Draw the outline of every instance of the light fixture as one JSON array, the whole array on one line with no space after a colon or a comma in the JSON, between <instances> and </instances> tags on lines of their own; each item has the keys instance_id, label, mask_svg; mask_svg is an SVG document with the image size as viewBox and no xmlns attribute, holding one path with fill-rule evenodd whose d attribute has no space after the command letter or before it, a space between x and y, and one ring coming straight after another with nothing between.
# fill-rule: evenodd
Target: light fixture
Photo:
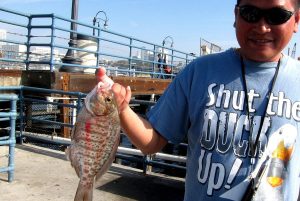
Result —
<instances>
[{"instance_id":1,"label":"light fixture","mask_svg":"<svg viewBox=\"0 0 300 201\"><path fill-rule=\"evenodd\" d=\"M165 37L162 43L162 46L166 46L165 45L169 38L170 41L169 41L171 45L170 46L172 49L173 47L174 41L172 37L170 36L166 36L168 37Z\"/></svg>"},{"instance_id":2,"label":"light fixture","mask_svg":"<svg viewBox=\"0 0 300 201\"><path fill-rule=\"evenodd\" d=\"M104 25L103 26L105 30L108 26L107 21L108 23L108 19L105 11L100 10L100 11L97 12L97 13L93 19L93 26L95 26L97 22L97 26L100 27L100 21L104 21ZM99 13L103 13L105 17L105 19L104 19L97 17ZM95 35L95 29L93 29L93 35Z\"/></svg>"}]
</instances>

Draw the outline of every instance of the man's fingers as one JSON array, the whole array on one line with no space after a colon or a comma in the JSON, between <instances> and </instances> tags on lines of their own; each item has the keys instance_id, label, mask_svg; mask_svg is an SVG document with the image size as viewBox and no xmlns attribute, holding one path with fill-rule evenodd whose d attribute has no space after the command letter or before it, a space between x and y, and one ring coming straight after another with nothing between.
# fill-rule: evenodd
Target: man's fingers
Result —
<instances>
[{"instance_id":1,"label":"man's fingers","mask_svg":"<svg viewBox=\"0 0 300 201\"><path fill-rule=\"evenodd\" d=\"M131 96L132 95L130 86L127 86L126 91L125 100L128 104L130 102Z\"/></svg>"},{"instance_id":2,"label":"man's fingers","mask_svg":"<svg viewBox=\"0 0 300 201\"><path fill-rule=\"evenodd\" d=\"M113 83L112 89L113 93L117 96L119 96L119 93L120 95L123 87L123 86L117 83L115 83L114 85Z\"/></svg>"},{"instance_id":3,"label":"man's fingers","mask_svg":"<svg viewBox=\"0 0 300 201\"><path fill-rule=\"evenodd\" d=\"M126 88L121 85L117 83L116 83L112 86L112 90L114 94L116 102L117 102L118 107L120 114L127 106L128 108L129 104L131 97L131 92L130 87L128 87Z\"/></svg>"},{"instance_id":4,"label":"man's fingers","mask_svg":"<svg viewBox=\"0 0 300 201\"><path fill-rule=\"evenodd\" d=\"M112 90L113 92L116 100L118 104L118 105L122 104L123 101L126 94L126 92L125 88L121 85L117 83L115 83L114 85L113 83Z\"/></svg>"}]
</instances>

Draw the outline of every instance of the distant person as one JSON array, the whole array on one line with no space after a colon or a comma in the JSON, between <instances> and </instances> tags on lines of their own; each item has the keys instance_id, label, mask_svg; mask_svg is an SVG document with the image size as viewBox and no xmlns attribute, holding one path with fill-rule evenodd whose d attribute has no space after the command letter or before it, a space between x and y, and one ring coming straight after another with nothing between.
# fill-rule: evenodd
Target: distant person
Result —
<instances>
[{"instance_id":1,"label":"distant person","mask_svg":"<svg viewBox=\"0 0 300 201\"><path fill-rule=\"evenodd\" d=\"M165 53L164 56L163 61L164 65L163 63L163 69L165 74L171 74L172 72L170 71L172 71L170 66L168 65L167 61L166 57L167 59L167 55ZM163 76L166 78L170 78L170 76Z\"/></svg>"},{"instance_id":2,"label":"distant person","mask_svg":"<svg viewBox=\"0 0 300 201\"><path fill-rule=\"evenodd\" d=\"M158 56L157 54L158 58L157 63L158 61L157 67L159 71L159 73L162 73L163 71L163 63L162 65L163 61L162 54L159 53ZM158 76L159 77L162 75Z\"/></svg>"},{"instance_id":3,"label":"distant person","mask_svg":"<svg viewBox=\"0 0 300 201\"><path fill-rule=\"evenodd\" d=\"M231 48L223 52L199 57L188 64L174 79L155 105L147 115L147 120L139 116L129 107L132 92L129 87L125 87L115 82L112 88L118 107L122 128L133 143L137 147L145 154L158 153L168 142L181 143L186 137L188 141L184 201L238 201L242 200L263 201L297 201L300 185L300 80L300 62L290 57L282 52L298 29L300 15L299 8L299 0L238 0L234 10L235 18L234 27L240 48ZM108 77L104 75L99 80L105 81ZM103 68L101 74L106 73Z\"/></svg>"}]
</instances>

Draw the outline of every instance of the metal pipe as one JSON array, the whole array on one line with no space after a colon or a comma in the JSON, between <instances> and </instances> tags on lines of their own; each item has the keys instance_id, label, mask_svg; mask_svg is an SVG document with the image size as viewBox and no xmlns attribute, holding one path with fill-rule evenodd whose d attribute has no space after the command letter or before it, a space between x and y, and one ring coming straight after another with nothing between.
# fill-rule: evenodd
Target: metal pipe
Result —
<instances>
[{"instance_id":1,"label":"metal pipe","mask_svg":"<svg viewBox=\"0 0 300 201\"><path fill-rule=\"evenodd\" d=\"M41 140L50 142L58 144L71 144L71 143L70 139L66 138L56 137L55 136L51 137L47 135L43 135L41 134L37 135L32 133L24 132L23 135L24 136L32 138L37 140ZM169 154L161 153L157 153L152 155L152 158L171 161L176 162L186 163L186 157L184 156L178 156ZM119 146L117 150L117 153L121 154L125 154L137 156L145 156L140 150L136 149L123 147Z\"/></svg>"},{"instance_id":2,"label":"metal pipe","mask_svg":"<svg viewBox=\"0 0 300 201\"><path fill-rule=\"evenodd\" d=\"M62 58L63 63L74 64L78 64L79 66L82 62L82 61L78 56L76 50L75 50L70 47L77 47L77 32L76 34L77 29L78 11L78 0L72 0L72 4L71 17L73 21L71 23L71 29L72 31L70 33L69 48L64 58ZM59 71L66 72L83 72L83 69L75 66L72 67L68 65L62 65L59 70Z\"/></svg>"},{"instance_id":3,"label":"metal pipe","mask_svg":"<svg viewBox=\"0 0 300 201\"><path fill-rule=\"evenodd\" d=\"M146 162L148 164L152 166L154 166L164 168L168 167L171 168L175 168L179 169L186 170L186 167L184 166L182 166L174 164L170 164L156 161L150 160Z\"/></svg>"},{"instance_id":4,"label":"metal pipe","mask_svg":"<svg viewBox=\"0 0 300 201\"><path fill-rule=\"evenodd\" d=\"M0 139L0 145L7 145L14 144L17 142L14 140L10 140L12 139L7 140L4 140Z\"/></svg>"},{"instance_id":5,"label":"metal pipe","mask_svg":"<svg viewBox=\"0 0 300 201\"><path fill-rule=\"evenodd\" d=\"M10 129L9 138L1 138L0 141L0 145L9 145L9 150L8 167L2 168L0 168L0 172L8 172L8 182L12 182L12 181L14 177L14 167L15 167L14 163L15 143L16 145L15 134L15 125L17 114L16 105L17 99L18 101L18 96L14 94L0 94L0 100L3 101L10 101L10 112L0 112L0 117L9 117L10 119Z\"/></svg>"},{"instance_id":6,"label":"metal pipe","mask_svg":"<svg viewBox=\"0 0 300 201\"><path fill-rule=\"evenodd\" d=\"M9 139L9 136L3 136L5 137L0 137L0 141L4 140L2 141L7 140Z\"/></svg>"},{"instance_id":7,"label":"metal pipe","mask_svg":"<svg viewBox=\"0 0 300 201\"><path fill-rule=\"evenodd\" d=\"M53 15L51 17L51 36L50 45L51 43L50 49L51 47L50 52L50 71L53 72L54 70L54 46L53 48L54 43L55 29L54 30L55 23L55 19Z\"/></svg>"},{"instance_id":8,"label":"metal pipe","mask_svg":"<svg viewBox=\"0 0 300 201\"><path fill-rule=\"evenodd\" d=\"M184 156L178 156L169 154L161 153L155 153L157 154L152 154L152 158L171 161L177 162L181 162L185 163L186 161L186 157ZM144 154L139 150L130 148L122 147L119 146L118 149L118 153L128 154L133 155L140 156L144 156Z\"/></svg>"},{"instance_id":9,"label":"metal pipe","mask_svg":"<svg viewBox=\"0 0 300 201\"><path fill-rule=\"evenodd\" d=\"M71 19L75 20L76 22L78 19L78 0L72 0L72 6ZM71 30L76 31L77 31L77 23L73 22L71 22ZM71 32L70 35L70 39L72 40L76 39L76 35L77 37L76 33Z\"/></svg>"}]
</instances>

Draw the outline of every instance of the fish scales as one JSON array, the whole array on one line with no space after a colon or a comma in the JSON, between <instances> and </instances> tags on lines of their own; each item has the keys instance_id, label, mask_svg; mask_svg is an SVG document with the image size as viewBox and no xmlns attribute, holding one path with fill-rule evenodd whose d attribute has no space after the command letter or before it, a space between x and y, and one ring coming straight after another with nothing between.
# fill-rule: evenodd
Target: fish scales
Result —
<instances>
[{"instance_id":1,"label":"fish scales","mask_svg":"<svg viewBox=\"0 0 300 201\"><path fill-rule=\"evenodd\" d=\"M72 143L65 152L80 179L74 201L92 201L92 195L94 180L98 178L105 173L112 163L119 143L120 133L120 125L118 113L111 91L100 84L98 84L92 92L90 92L86 99L85 103L78 115L75 125L72 131L71 139Z\"/></svg>"}]
</instances>

